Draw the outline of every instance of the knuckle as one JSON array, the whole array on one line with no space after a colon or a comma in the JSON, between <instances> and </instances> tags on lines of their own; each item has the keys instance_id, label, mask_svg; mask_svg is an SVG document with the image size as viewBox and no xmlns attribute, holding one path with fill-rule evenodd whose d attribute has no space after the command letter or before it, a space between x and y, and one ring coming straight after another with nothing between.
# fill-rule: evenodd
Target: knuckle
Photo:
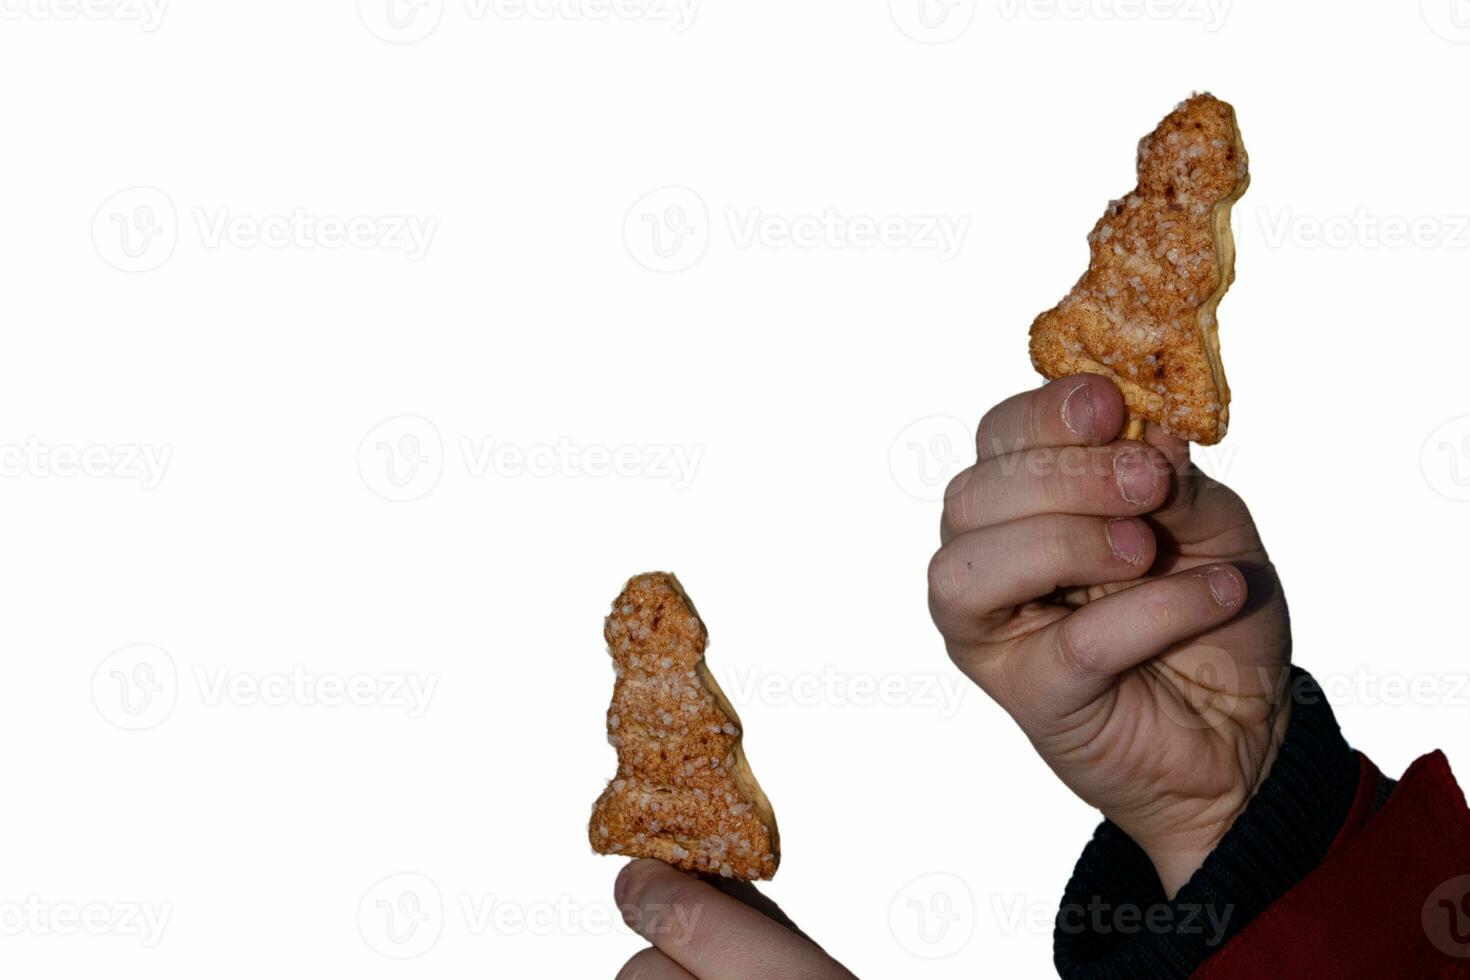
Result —
<instances>
[{"instance_id":1,"label":"knuckle","mask_svg":"<svg viewBox=\"0 0 1470 980\"><path fill-rule=\"evenodd\" d=\"M673 943L681 945L697 941L710 928L703 923L706 899L714 892L709 886L681 875L661 876L636 895L632 890L623 910L625 919L636 932L659 945Z\"/></svg>"},{"instance_id":2,"label":"knuckle","mask_svg":"<svg viewBox=\"0 0 1470 980\"><path fill-rule=\"evenodd\" d=\"M1140 621L1150 634L1158 636L1175 636L1181 625L1181 600L1187 603L1192 597L1188 595L1171 595L1164 589L1149 589L1148 594L1149 601L1140 611ZM1184 587L1180 592L1189 592L1191 583L1180 582Z\"/></svg>"},{"instance_id":3,"label":"knuckle","mask_svg":"<svg viewBox=\"0 0 1470 980\"><path fill-rule=\"evenodd\" d=\"M1027 445L1041 445L1049 441L1045 438L1046 430L1045 417L1058 409L1053 403L1055 397L1049 386L1039 396L1028 399L1023 413L1022 430Z\"/></svg>"},{"instance_id":4,"label":"knuckle","mask_svg":"<svg viewBox=\"0 0 1470 980\"><path fill-rule=\"evenodd\" d=\"M1000 414L1004 406L1004 402L988 409L981 418L976 430L976 444L978 452L982 456L997 454L995 445L999 441L996 435L999 425Z\"/></svg>"},{"instance_id":5,"label":"knuckle","mask_svg":"<svg viewBox=\"0 0 1470 980\"><path fill-rule=\"evenodd\" d=\"M928 564L927 575L928 589L931 603L937 610L946 610L952 605L955 591L953 584L953 575L946 549L941 549L932 556Z\"/></svg>"},{"instance_id":6,"label":"knuckle","mask_svg":"<svg viewBox=\"0 0 1470 980\"><path fill-rule=\"evenodd\" d=\"M1054 634L1054 645L1056 655L1063 668L1075 676L1090 677L1098 676L1104 673L1102 660L1096 647L1079 641L1071 618L1067 618L1059 625Z\"/></svg>"},{"instance_id":7,"label":"knuckle","mask_svg":"<svg viewBox=\"0 0 1470 980\"><path fill-rule=\"evenodd\" d=\"M940 549L930 560L927 571L927 577L930 605L936 622L942 625L951 622L959 611L965 607L973 561L958 554L952 546Z\"/></svg>"},{"instance_id":8,"label":"knuckle","mask_svg":"<svg viewBox=\"0 0 1470 980\"><path fill-rule=\"evenodd\" d=\"M649 860L639 860L630 865L626 871L627 877L624 904L639 907L666 900L669 889L663 867L657 862Z\"/></svg>"},{"instance_id":9,"label":"knuckle","mask_svg":"<svg viewBox=\"0 0 1470 980\"><path fill-rule=\"evenodd\" d=\"M1027 476L1037 498L1044 509L1054 511L1064 510L1075 495L1076 477L1061 454L1050 450L1042 450L1034 454L1028 459Z\"/></svg>"},{"instance_id":10,"label":"knuckle","mask_svg":"<svg viewBox=\"0 0 1470 980\"><path fill-rule=\"evenodd\" d=\"M1048 570L1062 569L1068 566L1072 551L1071 522L1062 514L1049 514L1042 519L1039 530L1041 555Z\"/></svg>"},{"instance_id":11,"label":"knuckle","mask_svg":"<svg viewBox=\"0 0 1470 980\"><path fill-rule=\"evenodd\" d=\"M1026 415L1026 410L1019 400L1028 397L1022 394L1004 399L985 412L978 425L976 436L977 449L982 457L1004 455L1014 450L1014 445L1007 445L1005 434L1010 431L1010 441L1014 442L1021 433L1014 432L1017 417Z\"/></svg>"},{"instance_id":12,"label":"knuckle","mask_svg":"<svg viewBox=\"0 0 1470 980\"><path fill-rule=\"evenodd\" d=\"M1147 451L1147 461L1154 478L1152 493L1152 502L1160 502L1167 494L1171 486L1173 469L1167 456L1161 451L1155 447L1149 447Z\"/></svg>"},{"instance_id":13,"label":"knuckle","mask_svg":"<svg viewBox=\"0 0 1470 980\"><path fill-rule=\"evenodd\" d=\"M943 508L943 521L949 528L963 530L971 526L976 506L975 497L979 481L975 479L975 469L971 467L962 471L949 481L945 489Z\"/></svg>"}]
</instances>

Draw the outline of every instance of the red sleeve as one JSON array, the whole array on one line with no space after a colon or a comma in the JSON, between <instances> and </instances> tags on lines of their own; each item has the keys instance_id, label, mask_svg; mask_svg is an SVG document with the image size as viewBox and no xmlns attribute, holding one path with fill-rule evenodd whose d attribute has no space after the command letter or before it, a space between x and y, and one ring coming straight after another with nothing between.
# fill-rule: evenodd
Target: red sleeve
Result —
<instances>
[{"instance_id":1,"label":"red sleeve","mask_svg":"<svg viewBox=\"0 0 1470 980\"><path fill-rule=\"evenodd\" d=\"M1318 867L1273 903L1192 975L1203 980L1289 976L1470 978L1470 811L1442 752L1435 751L1415 761L1380 808L1372 808L1380 777L1375 766L1361 755L1357 799L1329 851Z\"/></svg>"}]
</instances>

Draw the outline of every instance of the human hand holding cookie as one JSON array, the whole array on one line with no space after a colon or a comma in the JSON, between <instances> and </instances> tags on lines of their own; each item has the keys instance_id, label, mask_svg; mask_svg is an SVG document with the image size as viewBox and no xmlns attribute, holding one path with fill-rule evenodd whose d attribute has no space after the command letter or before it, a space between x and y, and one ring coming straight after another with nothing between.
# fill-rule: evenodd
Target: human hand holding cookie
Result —
<instances>
[{"instance_id":1,"label":"human hand holding cookie","mask_svg":"<svg viewBox=\"0 0 1470 980\"><path fill-rule=\"evenodd\" d=\"M1129 410L1119 389L1103 376L1067 377L999 403L979 423L977 463L954 479L945 496L941 546L929 568L930 608L954 662L1012 715L1049 766L1074 792L1120 826L1149 855L1171 897L1202 862L1264 779L1284 733L1288 713L1276 687L1289 661L1289 622L1280 584L1244 503L1231 490L1204 476L1189 460L1189 445L1150 423L1142 441L1120 440Z\"/></svg>"}]
</instances>

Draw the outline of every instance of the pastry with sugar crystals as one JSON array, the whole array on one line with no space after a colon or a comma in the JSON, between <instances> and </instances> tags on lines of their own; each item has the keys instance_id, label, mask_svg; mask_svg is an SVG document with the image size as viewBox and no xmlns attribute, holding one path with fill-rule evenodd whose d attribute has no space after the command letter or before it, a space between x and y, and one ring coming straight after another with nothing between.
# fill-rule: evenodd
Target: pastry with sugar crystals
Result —
<instances>
[{"instance_id":1,"label":"pastry with sugar crystals","mask_svg":"<svg viewBox=\"0 0 1470 980\"><path fill-rule=\"evenodd\" d=\"M740 720L704 663L707 630L674 576L652 572L632 578L614 603L603 630L617 677L607 717L608 738L618 754L618 772L594 805L588 833L594 852L658 859L685 870L748 880L771 878L779 863L779 838L772 808L745 759Z\"/></svg>"},{"instance_id":2,"label":"pastry with sugar crystals","mask_svg":"<svg viewBox=\"0 0 1470 980\"><path fill-rule=\"evenodd\" d=\"M1083 372L1106 375L1120 387L1131 415L1127 438L1140 438L1145 420L1155 421L1168 433L1202 444L1219 443L1228 426L1230 395L1221 359L1216 309L1234 278L1235 248L1230 226L1231 208L1249 186L1248 159L1231 105L1203 93L1182 103L1138 144L1138 185L1126 198L1112 202L1089 236L1091 259L1088 270L1059 305L1037 318L1030 331L1030 352L1035 369L1050 379Z\"/></svg>"}]
</instances>

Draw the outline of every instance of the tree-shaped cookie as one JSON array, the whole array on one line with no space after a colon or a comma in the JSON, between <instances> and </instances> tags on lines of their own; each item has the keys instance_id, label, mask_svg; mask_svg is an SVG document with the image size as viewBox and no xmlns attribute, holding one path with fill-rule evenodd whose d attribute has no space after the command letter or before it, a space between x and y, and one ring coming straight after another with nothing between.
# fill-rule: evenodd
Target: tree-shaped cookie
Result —
<instances>
[{"instance_id":1,"label":"tree-shaped cookie","mask_svg":"<svg viewBox=\"0 0 1470 980\"><path fill-rule=\"evenodd\" d=\"M618 752L618 772L594 805L588 835L597 853L655 858L685 870L745 879L770 879L779 864L779 837L771 805L755 779L742 751L740 719L703 662L707 633L691 602L672 574L652 573L631 578L606 619L604 633L617 675L607 718L608 739Z\"/></svg>"},{"instance_id":2,"label":"tree-shaped cookie","mask_svg":"<svg viewBox=\"0 0 1470 980\"><path fill-rule=\"evenodd\" d=\"M1088 270L1059 305L1037 318L1031 329L1030 351L1035 368L1050 379L1085 371L1109 376L1123 392L1132 419L1127 436L1140 437L1143 420L1157 421L1168 433L1207 445L1222 439L1228 425L1230 394L1221 360L1216 308L1234 278L1235 249L1230 225L1231 209L1249 184L1248 161L1231 105L1203 93L1183 102L1138 144L1138 187L1122 200L1112 202L1089 236L1091 259Z\"/></svg>"}]
</instances>

